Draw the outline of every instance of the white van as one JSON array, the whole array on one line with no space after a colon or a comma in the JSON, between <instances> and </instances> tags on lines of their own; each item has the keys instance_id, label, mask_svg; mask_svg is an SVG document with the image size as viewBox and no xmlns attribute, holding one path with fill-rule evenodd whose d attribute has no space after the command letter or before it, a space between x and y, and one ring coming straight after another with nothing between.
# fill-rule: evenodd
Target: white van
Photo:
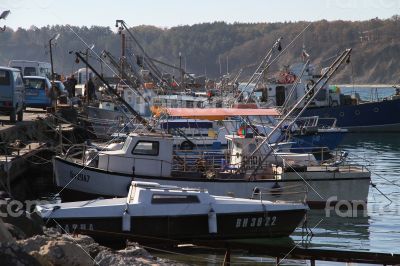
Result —
<instances>
[{"instance_id":1,"label":"white van","mask_svg":"<svg viewBox=\"0 0 400 266\"><path fill-rule=\"evenodd\" d=\"M88 79L91 78L93 79L94 77L94 73L89 69L87 69L88 77L86 75L86 68L81 68L72 74L77 78L77 84L75 87L75 95L77 96L81 95L81 96L85 95L85 85Z\"/></svg>"},{"instance_id":2,"label":"white van","mask_svg":"<svg viewBox=\"0 0 400 266\"><path fill-rule=\"evenodd\" d=\"M86 68L81 68L74 72L75 77L77 77L78 84L86 84L89 78L94 78L94 73L89 69L87 70L88 72L88 77L86 77L86 72Z\"/></svg>"},{"instance_id":3,"label":"white van","mask_svg":"<svg viewBox=\"0 0 400 266\"><path fill-rule=\"evenodd\" d=\"M47 62L32 61L24 60L11 60L9 63L9 67L19 69L23 75L24 76L41 76L46 77L50 79L51 77L51 64Z\"/></svg>"}]
</instances>

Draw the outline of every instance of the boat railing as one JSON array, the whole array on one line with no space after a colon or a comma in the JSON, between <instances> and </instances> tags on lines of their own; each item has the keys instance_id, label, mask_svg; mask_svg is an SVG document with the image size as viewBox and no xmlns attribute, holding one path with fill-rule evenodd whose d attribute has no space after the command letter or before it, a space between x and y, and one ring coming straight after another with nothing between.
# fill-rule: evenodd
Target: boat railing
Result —
<instances>
[{"instance_id":1,"label":"boat railing","mask_svg":"<svg viewBox=\"0 0 400 266\"><path fill-rule=\"evenodd\" d=\"M218 171L222 169L226 163L230 161L230 156L228 152L224 152L212 150L203 150L198 149L189 151L185 150L175 150L173 158L173 171L199 171L203 172L210 171Z\"/></svg>"},{"instance_id":2,"label":"boat railing","mask_svg":"<svg viewBox=\"0 0 400 266\"><path fill-rule=\"evenodd\" d=\"M274 183L276 184L271 188L259 187L255 187L252 194L251 199L258 199L262 202L263 200L275 202L281 201L288 202L298 202L307 203L307 198L308 190L306 185L283 185L278 183Z\"/></svg>"},{"instance_id":3,"label":"boat railing","mask_svg":"<svg viewBox=\"0 0 400 266\"><path fill-rule=\"evenodd\" d=\"M227 151L200 150L184 151L176 150L174 156L172 169L175 171L186 172L204 172L217 174L218 173L246 173L258 169L257 174L263 176L267 175L269 173L274 176L277 174L273 172L273 168L271 164L268 160L263 160L265 156L254 156L247 160L246 157L239 163L234 163L234 160L237 155L231 154Z\"/></svg>"},{"instance_id":4,"label":"boat railing","mask_svg":"<svg viewBox=\"0 0 400 266\"><path fill-rule=\"evenodd\" d=\"M328 127L332 128L336 128L337 119L335 118L320 118L319 117L317 126L320 128L330 128ZM328 123L331 122L330 124Z\"/></svg>"},{"instance_id":5,"label":"boat railing","mask_svg":"<svg viewBox=\"0 0 400 266\"><path fill-rule=\"evenodd\" d=\"M318 116L311 116L309 117L299 117L296 121L296 123L300 128L305 127L325 128L335 128L336 126L337 119L335 118L322 118Z\"/></svg>"},{"instance_id":6,"label":"boat railing","mask_svg":"<svg viewBox=\"0 0 400 266\"><path fill-rule=\"evenodd\" d=\"M309 117L300 117L296 120L296 124L300 127L313 127L317 126L318 122L318 116L311 116Z\"/></svg>"},{"instance_id":7,"label":"boat railing","mask_svg":"<svg viewBox=\"0 0 400 266\"><path fill-rule=\"evenodd\" d=\"M85 144L77 144L73 145L68 145L68 149L67 149L65 153L62 157L65 159L79 159L83 160L85 152L85 150L87 147L87 145ZM67 146L67 145L63 145L66 146Z\"/></svg>"}]
</instances>

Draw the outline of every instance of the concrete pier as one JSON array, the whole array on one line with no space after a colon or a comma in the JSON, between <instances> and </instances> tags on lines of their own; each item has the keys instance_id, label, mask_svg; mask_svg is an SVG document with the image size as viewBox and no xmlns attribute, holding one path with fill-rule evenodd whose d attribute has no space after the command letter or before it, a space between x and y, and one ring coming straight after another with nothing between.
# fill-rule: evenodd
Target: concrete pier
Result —
<instances>
[{"instance_id":1,"label":"concrete pier","mask_svg":"<svg viewBox=\"0 0 400 266\"><path fill-rule=\"evenodd\" d=\"M22 122L10 123L8 116L0 116L0 190L4 190L9 192L13 189L11 184L28 171L35 156L45 150L49 150L49 144L52 140L49 136L49 123L51 124L53 119L44 111L37 109L29 109L24 112L24 118Z\"/></svg>"}]
</instances>

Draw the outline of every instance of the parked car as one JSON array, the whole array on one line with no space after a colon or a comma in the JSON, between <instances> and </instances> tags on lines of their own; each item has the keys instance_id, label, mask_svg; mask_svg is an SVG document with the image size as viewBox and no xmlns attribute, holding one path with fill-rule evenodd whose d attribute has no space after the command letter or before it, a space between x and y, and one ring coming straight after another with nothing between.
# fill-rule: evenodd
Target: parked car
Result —
<instances>
[{"instance_id":1,"label":"parked car","mask_svg":"<svg viewBox=\"0 0 400 266\"><path fill-rule=\"evenodd\" d=\"M68 92L66 90L65 86L61 81L57 80L55 81L54 82L54 83L58 89L60 93L59 96L68 96Z\"/></svg>"},{"instance_id":2,"label":"parked car","mask_svg":"<svg viewBox=\"0 0 400 266\"><path fill-rule=\"evenodd\" d=\"M25 89L22 77L20 70L13 68L4 67L0 67L0 113L6 114L10 116L10 121L15 123L17 117L18 121L22 121L23 117L24 99Z\"/></svg>"},{"instance_id":3,"label":"parked car","mask_svg":"<svg viewBox=\"0 0 400 266\"><path fill-rule=\"evenodd\" d=\"M28 107L41 108L46 109L47 107L51 107L51 98L48 96L51 88L51 84L48 78L40 76L24 76L25 90L25 106Z\"/></svg>"}]
</instances>

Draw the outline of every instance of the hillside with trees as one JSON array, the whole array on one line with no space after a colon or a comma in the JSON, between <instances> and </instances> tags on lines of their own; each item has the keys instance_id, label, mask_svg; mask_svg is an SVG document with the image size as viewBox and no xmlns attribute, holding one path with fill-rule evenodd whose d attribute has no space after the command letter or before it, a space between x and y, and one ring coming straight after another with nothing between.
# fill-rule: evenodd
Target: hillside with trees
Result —
<instances>
[{"instance_id":1,"label":"hillside with trees","mask_svg":"<svg viewBox=\"0 0 400 266\"><path fill-rule=\"evenodd\" d=\"M262 23L248 24L239 23L229 24L222 22L206 23L189 26L179 26L165 29L152 26L139 26L132 28L132 31L150 56L179 67L179 52L182 56L182 66L189 72L216 78L228 71L233 74L243 67L243 78L250 75L266 52L279 37L283 37L282 48L286 48L299 33L306 29L271 67L271 73L285 65L300 61L303 45L310 56L311 62L322 67L329 65L333 58L345 48L353 48L351 62L336 76L336 82L345 83L398 83L400 79L400 16L394 16L386 20L375 19L357 22L345 21L335 21L329 22L324 20L311 23L307 22ZM121 53L121 36L112 27L81 27L56 25L39 28L33 26L29 29L8 29L0 34L0 65L7 65L9 60L18 59L49 61L48 41L56 32L61 34L54 51L55 72L67 75L84 65L75 63L75 57L68 52L73 51L85 51L83 40L88 44L95 44L94 50L99 54L104 49L109 51L117 58ZM126 48L137 50L130 40ZM93 55L89 60L99 66ZM106 66L102 67L109 74ZM173 72L172 68L165 71Z\"/></svg>"}]
</instances>

